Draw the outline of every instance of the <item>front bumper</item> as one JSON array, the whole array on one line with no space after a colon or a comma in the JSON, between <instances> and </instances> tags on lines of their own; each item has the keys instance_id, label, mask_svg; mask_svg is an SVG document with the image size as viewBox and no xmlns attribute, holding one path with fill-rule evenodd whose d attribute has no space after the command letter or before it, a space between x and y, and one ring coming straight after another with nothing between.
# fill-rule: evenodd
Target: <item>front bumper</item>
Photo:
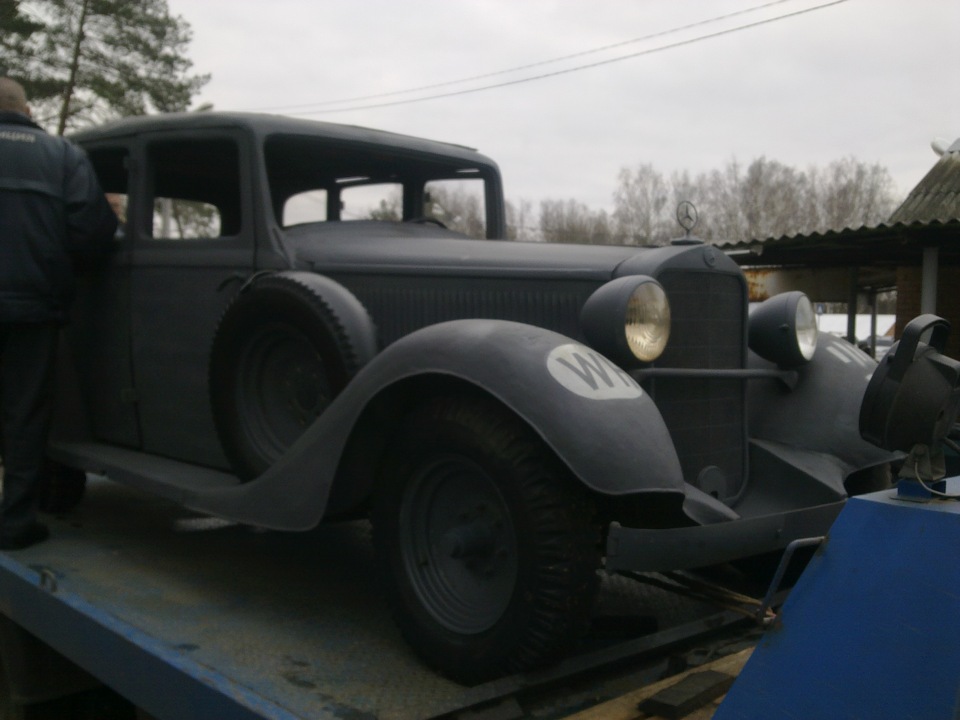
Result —
<instances>
[{"instance_id":1,"label":"front bumper","mask_svg":"<svg viewBox=\"0 0 960 720\"><path fill-rule=\"evenodd\" d=\"M643 529L623 527L618 523L612 523L608 533L605 568L609 571L627 570L647 572L686 569L714 565L745 557L783 549L794 539L825 534L843 507L846 501L831 503L764 516L740 519L700 526L666 529Z\"/></svg>"}]
</instances>

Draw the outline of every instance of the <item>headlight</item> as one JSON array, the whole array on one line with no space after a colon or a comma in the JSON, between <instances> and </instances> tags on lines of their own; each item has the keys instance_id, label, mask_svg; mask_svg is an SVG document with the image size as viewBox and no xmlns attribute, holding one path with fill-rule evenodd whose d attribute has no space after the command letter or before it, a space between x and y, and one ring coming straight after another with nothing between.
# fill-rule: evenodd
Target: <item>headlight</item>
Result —
<instances>
[{"instance_id":1,"label":"headlight","mask_svg":"<svg viewBox=\"0 0 960 720\"><path fill-rule=\"evenodd\" d=\"M627 276L607 283L593 293L584 305L581 314L581 326L590 344L600 352L621 365L636 365L637 361L652 362L662 354L669 338L670 328L670 307L664 290L655 280L646 276Z\"/></svg>"},{"instance_id":2,"label":"headlight","mask_svg":"<svg viewBox=\"0 0 960 720\"><path fill-rule=\"evenodd\" d=\"M635 288L629 297L626 311L624 332L631 352L638 359L644 362L652 362L661 355L666 346L670 331L670 307L665 292L659 284L652 281L641 284Z\"/></svg>"},{"instance_id":3,"label":"headlight","mask_svg":"<svg viewBox=\"0 0 960 720\"><path fill-rule=\"evenodd\" d=\"M798 290L777 295L763 302L752 311L749 318L749 347L762 357L784 368L794 368L807 362L813 357L817 344L818 332L813 307L806 295Z\"/></svg>"}]
</instances>

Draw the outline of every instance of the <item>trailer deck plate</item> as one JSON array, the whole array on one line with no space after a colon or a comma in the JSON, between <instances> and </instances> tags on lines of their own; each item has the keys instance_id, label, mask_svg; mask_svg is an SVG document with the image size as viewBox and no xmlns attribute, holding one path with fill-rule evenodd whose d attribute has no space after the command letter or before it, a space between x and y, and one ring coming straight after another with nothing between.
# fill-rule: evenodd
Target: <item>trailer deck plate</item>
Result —
<instances>
[{"instance_id":1,"label":"trailer deck plate","mask_svg":"<svg viewBox=\"0 0 960 720\"><path fill-rule=\"evenodd\" d=\"M183 718L224 716L283 718L427 718L445 715L636 654L649 653L660 642L671 642L727 621L707 607L673 597L660 611L669 616L660 633L593 639L585 651L541 672L465 687L445 679L420 664L398 634L376 580L366 522L325 525L307 533L266 532L195 514L169 502L92 475L85 500L76 510L52 521L52 540L0 558L0 610L154 716ZM599 608L620 616L626 607L639 614L633 587L613 581L600 598Z\"/></svg>"}]
</instances>

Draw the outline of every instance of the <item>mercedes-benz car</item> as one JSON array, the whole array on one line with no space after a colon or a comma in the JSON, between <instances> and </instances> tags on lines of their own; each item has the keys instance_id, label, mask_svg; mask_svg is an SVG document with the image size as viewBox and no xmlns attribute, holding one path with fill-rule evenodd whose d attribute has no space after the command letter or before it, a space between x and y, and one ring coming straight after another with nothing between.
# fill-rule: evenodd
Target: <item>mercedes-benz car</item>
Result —
<instances>
[{"instance_id":1,"label":"mercedes-benz car","mask_svg":"<svg viewBox=\"0 0 960 720\"><path fill-rule=\"evenodd\" d=\"M588 624L599 572L694 569L782 549L794 538L825 533L847 497L888 483L892 454L860 439L857 413L876 361L841 339L818 335L810 301L799 291L776 296L748 312L747 286L740 268L726 254L678 229L679 240L659 248L508 241L501 177L495 162L469 148L366 129L273 116L210 112L127 119L77 133L107 192L126 196L125 218L109 259L82 278L63 353L61 401L49 455L58 465L60 503L76 502L85 471L150 490L198 511L281 531L305 531L324 521L369 516L383 582L404 636L430 665L457 680L471 682L543 664L563 655Z\"/></svg>"}]
</instances>

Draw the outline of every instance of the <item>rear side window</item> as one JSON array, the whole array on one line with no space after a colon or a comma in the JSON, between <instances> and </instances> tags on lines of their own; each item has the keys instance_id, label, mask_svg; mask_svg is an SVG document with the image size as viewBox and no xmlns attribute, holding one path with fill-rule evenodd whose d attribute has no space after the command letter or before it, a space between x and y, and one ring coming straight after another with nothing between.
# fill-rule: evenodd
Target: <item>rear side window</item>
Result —
<instances>
[{"instance_id":1,"label":"rear side window","mask_svg":"<svg viewBox=\"0 0 960 720\"><path fill-rule=\"evenodd\" d=\"M281 222L284 227L305 223L326 221L328 217L327 205L328 195L324 189L301 192L287 199L284 203Z\"/></svg>"},{"instance_id":2,"label":"rear side window","mask_svg":"<svg viewBox=\"0 0 960 720\"><path fill-rule=\"evenodd\" d=\"M151 236L157 239L212 239L237 235L241 229L241 206L239 153L236 143L228 139L203 139L151 143L148 153L152 209Z\"/></svg>"},{"instance_id":3,"label":"rear side window","mask_svg":"<svg viewBox=\"0 0 960 720\"><path fill-rule=\"evenodd\" d=\"M423 216L442 223L447 227L476 239L486 238L486 210L484 197L485 183L479 179L447 179L430 181L426 184L425 191Z\"/></svg>"},{"instance_id":4,"label":"rear side window","mask_svg":"<svg viewBox=\"0 0 960 720\"><path fill-rule=\"evenodd\" d=\"M403 186L397 183L377 183L352 186L343 188L340 193L341 201L340 207L341 215L341 220L374 220L398 222L402 220L402 209Z\"/></svg>"},{"instance_id":5,"label":"rear side window","mask_svg":"<svg viewBox=\"0 0 960 720\"><path fill-rule=\"evenodd\" d=\"M118 236L122 236L126 226L128 197L128 182L129 154L126 148L111 148L101 147L88 151L88 156L94 168L108 201L118 218Z\"/></svg>"},{"instance_id":6,"label":"rear side window","mask_svg":"<svg viewBox=\"0 0 960 720\"><path fill-rule=\"evenodd\" d=\"M152 227L152 237L159 239L211 239L220 237L222 233L221 213L216 205L188 200L176 197L161 197L154 199Z\"/></svg>"}]
</instances>

